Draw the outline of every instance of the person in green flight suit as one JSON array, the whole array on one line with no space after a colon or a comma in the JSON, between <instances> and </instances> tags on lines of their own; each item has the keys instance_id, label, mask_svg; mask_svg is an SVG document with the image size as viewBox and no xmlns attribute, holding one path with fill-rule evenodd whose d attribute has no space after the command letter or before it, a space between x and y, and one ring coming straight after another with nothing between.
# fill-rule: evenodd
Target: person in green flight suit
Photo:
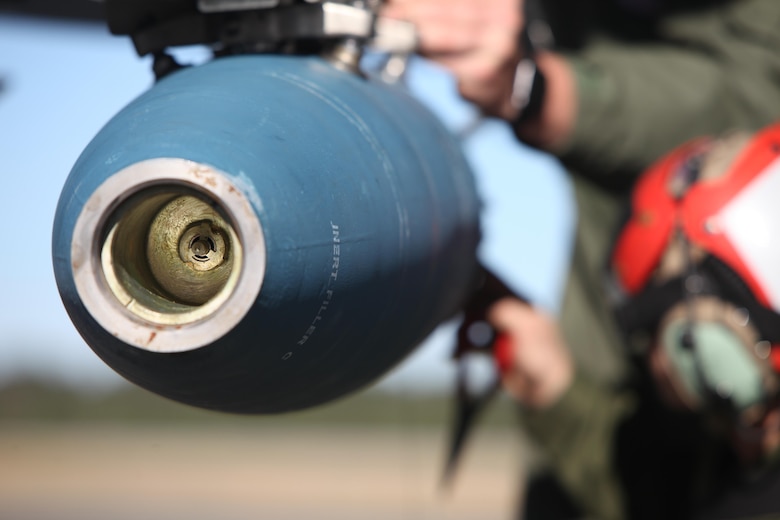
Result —
<instances>
[{"instance_id":1,"label":"person in green flight suit","mask_svg":"<svg viewBox=\"0 0 780 520\"><path fill-rule=\"evenodd\" d=\"M506 120L521 141L557 156L571 173L578 213L574 251L560 315L557 319L512 298L494 304L489 315L494 326L508 336L513 362L503 377L504 387L523 407L524 424L549 457L555 475L570 495L575 509L597 518L747 517L780 512L780 506L745 497L724 504L699 502L699 497L730 497L729 490L743 486L753 466L731 448L723 448L734 457L707 458L701 454L719 451L724 436L711 436L701 429L701 416L660 405L664 386L639 375L660 362L630 354L633 345L624 336L605 277L617 231L638 178L658 159L698 136L724 135L734 128L753 132L780 118L780 1L764 0L545 0L538 5L520 0L386 0L383 14L412 22L418 27L421 53L447 67L456 77L460 94L488 115ZM703 484L692 477L694 473L724 475ZM769 433L778 429L764 416ZM745 478L734 483L729 477L737 473Z\"/></svg>"}]
</instances>

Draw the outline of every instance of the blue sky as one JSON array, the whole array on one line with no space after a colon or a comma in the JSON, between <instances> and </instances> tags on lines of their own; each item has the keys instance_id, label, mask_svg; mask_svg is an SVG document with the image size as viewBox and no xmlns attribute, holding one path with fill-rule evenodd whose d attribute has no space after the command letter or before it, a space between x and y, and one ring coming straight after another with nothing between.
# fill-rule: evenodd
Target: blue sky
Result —
<instances>
[{"instance_id":1,"label":"blue sky","mask_svg":"<svg viewBox=\"0 0 780 520\"><path fill-rule=\"evenodd\" d=\"M26 372L82 384L110 385L120 379L90 351L71 325L58 297L51 265L51 225L60 190L75 159L102 125L127 103L153 83L148 60L137 58L129 39L111 36L102 25L67 22L50 22L0 15L0 75L6 86L0 97L0 157L5 188L0 191L0 220L2 225L0 279L3 295L0 302L0 383ZM558 304L572 218L571 198L562 170L553 159L518 144L504 124L486 120L463 144L487 207L483 222L485 237L481 254L484 260L541 305L554 310ZM453 372L449 359L452 325L435 333L415 354L381 383L387 389L445 388ZM458 99L452 79L437 67L416 59L408 77L410 89L454 130L463 128L477 116L473 109Z\"/></svg>"}]
</instances>

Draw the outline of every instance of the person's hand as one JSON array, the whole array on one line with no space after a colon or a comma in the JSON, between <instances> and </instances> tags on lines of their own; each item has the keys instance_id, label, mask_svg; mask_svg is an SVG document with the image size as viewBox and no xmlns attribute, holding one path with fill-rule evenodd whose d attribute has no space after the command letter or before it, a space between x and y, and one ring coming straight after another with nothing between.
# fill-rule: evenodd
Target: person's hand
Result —
<instances>
[{"instance_id":1,"label":"person's hand","mask_svg":"<svg viewBox=\"0 0 780 520\"><path fill-rule=\"evenodd\" d=\"M570 386L574 377L573 362L555 321L551 316L516 299L508 298L495 303L488 312L488 319L502 337L502 341L507 341L509 354L504 356L505 361L501 370L503 388L516 400L529 408L542 409L555 404Z\"/></svg>"},{"instance_id":2,"label":"person's hand","mask_svg":"<svg viewBox=\"0 0 780 520\"><path fill-rule=\"evenodd\" d=\"M406 20L416 25L419 34L421 54L439 63L451 71L457 80L460 93L464 98L474 103L489 115L511 120L516 116L517 109L510 102L516 67L521 58L520 37L523 27L523 0L387 0L383 6L382 15L394 18Z\"/></svg>"}]
</instances>

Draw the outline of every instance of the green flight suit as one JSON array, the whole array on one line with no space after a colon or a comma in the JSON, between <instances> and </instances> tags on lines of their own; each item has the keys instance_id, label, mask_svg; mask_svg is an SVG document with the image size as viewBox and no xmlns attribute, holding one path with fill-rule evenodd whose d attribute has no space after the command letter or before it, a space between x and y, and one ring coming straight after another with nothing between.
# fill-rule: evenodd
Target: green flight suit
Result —
<instances>
[{"instance_id":1,"label":"green flight suit","mask_svg":"<svg viewBox=\"0 0 780 520\"><path fill-rule=\"evenodd\" d=\"M557 48L567 56L575 70L579 99L575 131L569 141L555 153L572 173L578 209L578 222L571 269L560 315L563 331L579 368L575 383L557 404L549 410L524 414L524 421L532 438L543 448L559 479L589 517L604 519L692 517L702 509L697 501L711 496L719 483L718 471L729 471L729 463L717 458L718 469L705 467L723 447L718 439L701 438L699 425L687 424L688 418L668 417L660 410L658 417L684 423L666 431L650 418L659 410L631 385L632 371L607 300L603 281L607 257L634 179L654 161L678 145L694 137L721 133L736 128L754 130L780 118L780 0L682 1L651 2L659 9L649 16L600 16L632 1L595 1L581 45L575 49ZM704 478L682 490L674 487L676 464L659 464L658 457L685 457L686 479L704 472ZM667 448L678 455L660 452L653 445L660 436L668 439ZM624 461L624 453L635 450L636 462ZM637 411L653 409L649 415Z\"/></svg>"}]
</instances>

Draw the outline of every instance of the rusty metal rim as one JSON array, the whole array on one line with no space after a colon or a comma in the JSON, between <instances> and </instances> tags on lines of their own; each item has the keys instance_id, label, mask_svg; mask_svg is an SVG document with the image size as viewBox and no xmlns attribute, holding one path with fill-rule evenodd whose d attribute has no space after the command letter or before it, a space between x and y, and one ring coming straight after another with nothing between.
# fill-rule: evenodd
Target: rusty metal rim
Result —
<instances>
[{"instance_id":1,"label":"rusty metal rim","mask_svg":"<svg viewBox=\"0 0 780 520\"><path fill-rule=\"evenodd\" d=\"M209 166L180 158L157 158L138 162L121 170L104 181L87 200L75 224L71 246L71 265L76 289L89 314L109 333L128 344L148 351L169 353L189 351L209 345L232 330L249 311L259 294L265 273L266 259L265 241L259 220L246 194L224 173ZM124 201L144 190L161 186L178 186L199 192L213 200L229 218L235 231L235 240L241 251L239 262L224 289L206 303L183 312L161 313L138 304L131 305L117 297L118 283L105 250L112 237L111 231L105 229L113 214ZM256 199L255 193L249 193L249 198Z\"/></svg>"}]
</instances>

